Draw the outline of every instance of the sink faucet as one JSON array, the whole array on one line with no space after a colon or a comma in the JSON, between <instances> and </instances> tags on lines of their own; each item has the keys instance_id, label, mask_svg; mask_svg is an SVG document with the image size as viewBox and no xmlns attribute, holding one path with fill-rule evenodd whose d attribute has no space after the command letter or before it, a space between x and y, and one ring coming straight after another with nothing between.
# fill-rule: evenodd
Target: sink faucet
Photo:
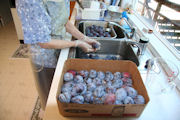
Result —
<instances>
[{"instance_id":1,"label":"sink faucet","mask_svg":"<svg viewBox=\"0 0 180 120\"><path fill-rule=\"evenodd\" d=\"M135 28L131 26L127 20L125 19L124 19L129 26L131 30L131 32L130 32L122 27L122 26L115 22L110 21L109 24L111 24L121 28L125 33L127 38L130 39L132 39L135 33ZM131 35L130 35L127 33L131 33Z\"/></svg>"},{"instance_id":2,"label":"sink faucet","mask_svg":"<svg viewBox=\"0 0 180 120\"><path fill-rule=\"evenodd\" d=\"M127 23L131 30L131 35L129 36L130 38L128 39L132 39L135 33L136 32L134 27L126 20L128 19L122 19L125 20L126 24Z\"/></svg>"}]
</instances>

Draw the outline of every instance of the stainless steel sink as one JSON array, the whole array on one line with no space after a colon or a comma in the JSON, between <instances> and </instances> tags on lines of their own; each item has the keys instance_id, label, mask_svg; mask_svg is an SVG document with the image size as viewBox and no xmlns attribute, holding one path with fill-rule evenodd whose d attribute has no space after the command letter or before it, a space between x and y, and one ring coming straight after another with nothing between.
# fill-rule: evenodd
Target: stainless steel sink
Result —
<instances>
[{"instance_id":1,"label":"stainless steel sink","mask_svg":"<svg viewBox=\"0 0 180 120\"><path fill-rule=\"evenodd\" d=\"M133 43L129 42L122 40L123 41L115 40L98 40L101 44L101 49L98 51L94 53L88 53L88 54L83 52L81 49L77 48L76 51L75 58L85 58L90 59L87 56L87 55L92 54L92 55L96 55L100 56L100 57L96 59L105 59L102 57L104 56L111 55L119 57L117 58L123 60L128 60L133 61L138 67L139 65L138 55L135 53L134 52L132 48L132 44ZM95 59L97 58L93 58L94 59Z\"/></svg>"}]
</instances>

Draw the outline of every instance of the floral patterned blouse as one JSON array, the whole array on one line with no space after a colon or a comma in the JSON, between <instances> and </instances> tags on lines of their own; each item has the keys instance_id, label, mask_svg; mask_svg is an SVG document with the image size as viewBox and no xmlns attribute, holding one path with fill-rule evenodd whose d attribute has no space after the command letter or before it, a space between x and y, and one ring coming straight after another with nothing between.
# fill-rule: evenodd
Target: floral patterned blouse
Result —
<instances>
[{"instance_id":1,"label":"floral patterned blouse","mask_svg":"<svg viewBox=\"0 0 180 120\"><path fill-rule=\"evenodd\" d=\"M31 50L32 59L33 61L36 65L50 68L54 68L56 67L57 59L57 50L53 49L44 49L37 45L37 43L44 43L48 42L53 38L63 39L63 36L64 38L66 32L65 28L65 24L67 23L69 15L69 4L70 4L69 0L16 0L16 8L19 16L21 20L24 36L24 43L27 44L31 44Z\"/></svg>"}]
</instances>

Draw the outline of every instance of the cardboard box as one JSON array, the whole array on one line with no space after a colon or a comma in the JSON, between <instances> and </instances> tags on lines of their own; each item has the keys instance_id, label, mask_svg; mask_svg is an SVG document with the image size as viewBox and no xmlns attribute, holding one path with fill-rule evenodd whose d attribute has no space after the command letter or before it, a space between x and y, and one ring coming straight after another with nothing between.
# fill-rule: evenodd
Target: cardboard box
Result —
<instances>
[{"instance_id":1,"label":"cardboard box","mask_svg":"<svg viewBox=\"0 0 180 120\"><path fill-rule=\"evenodd\" d=\"M56 97L60 114L64 116L71 116L82 117L101 116L107 116L112 117L110 116L119 117L138 117L142 112L149 101L149 98L145 87L143 83L142 79L138 70L136 64L130 61L118 60L119 61L113 60L98 60L80 59L68 59L65 63L64 65L63 72L60 79L61 79L59 84L57 93ZM104 72L106 71L110 71L113 73L118 71L121 72L128 72L131 74L133 82L133 86L138 92L138 94L141 94L145 99L145 104L136 104L116 105L112 105L92 104L84 104L66 103L62 103L58 100L58 96L61 92L61 87L63 84L63 76L66 71L71 70L77 70L75 71L84 70L90 70L92 69L96 69L94 70L100 71L100 70Z\"/></svg>"}]
</instances>

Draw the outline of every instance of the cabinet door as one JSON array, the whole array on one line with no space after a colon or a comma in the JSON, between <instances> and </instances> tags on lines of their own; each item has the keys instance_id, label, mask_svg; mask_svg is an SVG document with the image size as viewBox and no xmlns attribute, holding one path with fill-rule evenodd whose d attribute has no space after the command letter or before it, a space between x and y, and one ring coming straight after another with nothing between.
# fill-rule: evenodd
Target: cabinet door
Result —
<instances>
[{"instance_id":1,"label":"cabinet door","mask_svg":"<svg viewBox=\"0 0 180 120\"><path fill-rule=\"evenodd\" d=\"M18 40L23 40L24 39L23 35L22 26L20 19L17 13L16 8L11 8L11 12L13 17L13 19L15 26L18 38Z\"/></svg>"}]
</instances>

